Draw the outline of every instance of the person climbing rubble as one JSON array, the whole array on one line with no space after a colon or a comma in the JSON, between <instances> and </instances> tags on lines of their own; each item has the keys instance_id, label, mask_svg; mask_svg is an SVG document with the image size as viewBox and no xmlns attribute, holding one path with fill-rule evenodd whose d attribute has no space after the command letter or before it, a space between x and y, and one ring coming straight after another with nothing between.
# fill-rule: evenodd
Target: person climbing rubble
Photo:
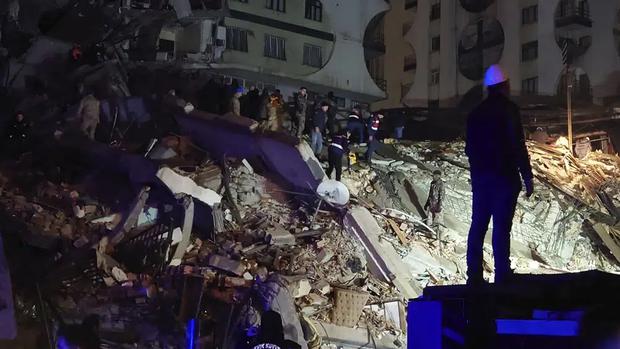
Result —
<instances>
[{"instance_id":1,"label":"person climbing rubble","mask_svg":"<svg viewBox=\"0 0 620 349\"><path fill-rule=\"evenodd\" d=\"M349 116L348 115L347 129L354 137L355 143L359 144L364 142L364 128L361 113L358 107L352 108L352 110Z\"/></svg>"},{"instance_id":2,"label":"person climbing rubble","mask_svg":"<svg viewBox=\"0 0 620 349\"><path fill-rule=\"evenodd\" d=\"M77 116L81 122L81 129L82 133L90 139L94 141L95 137L96 128L100 122L100 102L92 92L83 98L80 102L77 112Z\"/></svg>"},{"instance_id":3,"label":"person climbing rubble","mask_svg":"<svg viewBox=\"0 0 620 349\"><path fill-rule=\"evenodd\" d=\"M525 184L527 198L533 194L533 176L527 149L524 140L523 130L518 106L509 100L510 88L508 77L498 65L493 65L486 71L484 80L489 92L488 97L472 111L467 120L467 132L465 152L469 158L473 198L472 221L469 233L467 251L468 283L475 284L483 282L483 271L482 267L484 238L491 218L493 218L493 249L495 261L495 282L506 282L512 274L510 266L510 233L518 196L522 188L520 176Z\"/></svg>"},{"instance_id":4,"label":"person climbing rubble","mask_svg":"<svg viewBox=\"0 0 620 349\"><path fill-rule=\"evenodd\" d=\"M444 184L442 178L441 179L442 173L440 170L433 171L433 180L431 183L427 201L424 208L428 215L430 215L428 224L432 226L436 231L438 235L437 237L439 240L442 221L442 210L445 193Z\"/></svg>"},{"instance_id":5,"label":"person climbing rubble","mask_svg":"<svg viewBox=\"0 0 620 349\"><path fill-rule=\"evenodd\" d=\"M379 140L378 142L377 136L381 121L384 117L383 113L376 112L378 113L373 113L368 123L368 146L367 151L365 155L365 158L369 165L371 164L372 156L377 149L379 145Z\"/></svg>"},{"instance_id":6,"label":"person climbing rubble","mask_svg":"<svg viewBox=\"0 0 620 349\"><path fill-rule=\"evenodd\" d=\"M347 130L341 130L331 138L331 142L328 148L328 168L326 172L327 177L331 179L331 173L335 168L336 174L336 180L339 181L341 180L342 168L342 160L345 155L349 153L348 142L348 138L350 134Z\"/></svg>"}]
</instances>

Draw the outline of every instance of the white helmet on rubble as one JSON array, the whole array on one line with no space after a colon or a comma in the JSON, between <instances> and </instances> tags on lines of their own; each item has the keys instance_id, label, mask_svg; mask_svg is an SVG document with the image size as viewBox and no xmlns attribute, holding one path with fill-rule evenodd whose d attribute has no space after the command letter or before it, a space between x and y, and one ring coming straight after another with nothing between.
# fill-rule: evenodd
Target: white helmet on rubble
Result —
<instances>
[{"instance_id":1,"label":"white helmet on rubble","mask_svg":"<svg viewBox=\"0 0 620 349\"><path fill-rule=\"evenodd\" d=\"M487 87L496 85L505 82L509 80L507 75L499 65L495 64L489 67L486 72L484 78L484 83Z\"/></svg>"}]
</instances>

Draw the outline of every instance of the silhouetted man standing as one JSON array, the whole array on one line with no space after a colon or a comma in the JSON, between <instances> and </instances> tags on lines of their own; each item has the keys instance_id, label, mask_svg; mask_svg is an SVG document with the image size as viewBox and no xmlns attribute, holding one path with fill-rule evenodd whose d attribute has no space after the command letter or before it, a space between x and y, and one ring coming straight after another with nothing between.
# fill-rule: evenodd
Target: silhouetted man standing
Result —
<instances>
[{"instance_id":1,"label":"silhouetted man standing","mask_svg":"<svg viewBox=\"0 0 620 349\"><path fill-rule=\"evenodd\" d=\"M518 106L509 100L510 86L507 77L499 66L493 65L485 73L485 83L488 89L488 96L469 116L467 122L467 139L465 151L469 157L473 195L472 225L469 232L467 254L468 274L468 283L483 283L483 272L482 268L484 239L491 217L493 218L493 234L492 241L495 263L495 282L503 282L510 278L512 271L510 267L510 233L518 196L522 188L521 178L525 184L527 198L533 194L533 177L524 138Z\"/></svg>"}]
</instances>

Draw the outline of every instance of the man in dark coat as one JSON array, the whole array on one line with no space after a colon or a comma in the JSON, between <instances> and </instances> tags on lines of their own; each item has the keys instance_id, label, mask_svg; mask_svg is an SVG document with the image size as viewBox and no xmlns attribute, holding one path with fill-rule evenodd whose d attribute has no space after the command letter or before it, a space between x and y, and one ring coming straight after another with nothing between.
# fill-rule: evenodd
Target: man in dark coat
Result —
<instances>
[{"instance_id":1,"label":"man in dark coat","mask_svg":"<svg viewBox=\"0 0 620 349\"><path fill-rule=\"evenodd\" d=\"M342 173L343 157L348 156L349 152L348 143L348 131L343 130L338 133L331 136L331 142L328 147L328 162L329 166L326 172L327 177L330 178L334 169L336 172L336 180L340 182Z\"/></svg>"},{"instance_id":2,"label":"man in dark coat","mask_svg":"<svg viewBox=\"0 0 620 349\"><path fill-rule=\"evenodd\" d=\"M486 71L485 80L490 95L468 116L467 125L466 153L469 158L473 196L472 221L469 233L467 250L468 282L474 284L483 282L483 272L482 267L484 238L491 218L493 218L493 237L492 241L495 261L495 282L506 282L512 274L510 266L510 233L518 196L522 188L521 178L525 184L527 198L533 194L533 177L527 149L525 145L522 125L518 106L509 100L510 89L509 80L499 66L493 65Z\"/></svg>"}]
</instances>

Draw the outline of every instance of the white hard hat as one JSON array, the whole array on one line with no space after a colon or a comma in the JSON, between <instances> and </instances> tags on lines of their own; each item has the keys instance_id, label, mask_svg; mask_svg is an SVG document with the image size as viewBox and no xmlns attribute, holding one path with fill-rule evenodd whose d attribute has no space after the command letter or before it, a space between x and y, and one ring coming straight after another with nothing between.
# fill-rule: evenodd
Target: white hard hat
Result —
<instances>
[{"instance_id":1,"label":"white hard hat","mask_svg":"<svg viewBox=\"0 0 620 349\"><path fill-rule=\"evenodd\" d=\"M496 64L489 66L486 72L484 78L484 83L486 87L491 86L499 84L508 81L508 77L500 66Z\"/></svg>"}]
</instances>

